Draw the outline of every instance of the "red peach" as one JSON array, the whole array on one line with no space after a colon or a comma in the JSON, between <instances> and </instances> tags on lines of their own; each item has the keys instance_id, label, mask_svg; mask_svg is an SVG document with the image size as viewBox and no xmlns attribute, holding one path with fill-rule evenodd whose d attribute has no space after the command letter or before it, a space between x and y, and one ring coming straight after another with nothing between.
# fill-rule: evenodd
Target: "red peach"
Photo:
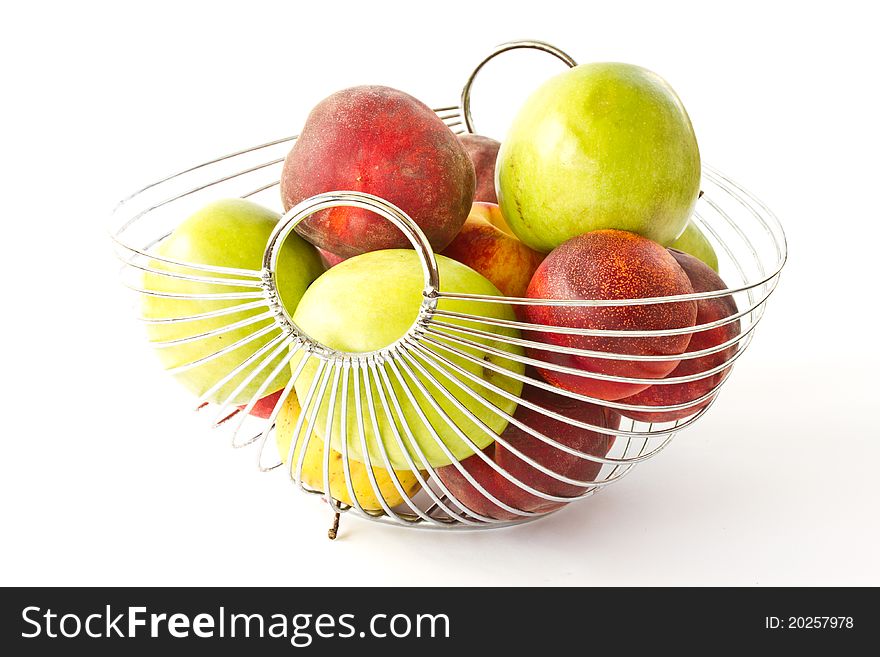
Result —
<instances>
[{"instance_id":1,"label":"red peach","mask_svg":"<svg viewBox=\"0 0 880 657\"><path fill-rule=\"evenodd\" d=\"M417 223L428 238L434 250L439 252L451 242L465 221L473 200L475 176L470 158L458 139L430 108L406 93L383 86L360 86L337 92L322 101L313 109L285 161L281 178L281 194L285 210L317 193L342 190L361 191L381 197L397 205ZM297 226L297 231L316 246L346 258L372 250L411 247L408 239L390 222L367 210L349 207L338 207L317 212Z\"/></svg>"},{"instance_id":2,"label":"red peach","mask_svg":"<svg viewBox=\"0 0 880 657\"><path fill-rule=\"evenodd\" d=\"M495 204L475 203L472 212L459 233L442 254L466 265L477 271L492 282L505 296L520 297L524 296L532 276L544 258L544 254L532 249L483 218L484 214L496 214L500 217L500 209Z\"/></svg>"},{"instance_id":3,"label":"red peach","mask_svg":"<svg viewBox=\"0 0 880 657\"><path fill-rule=\"evenodd\" d=\"M469 216L475 215L484 219L496 227L509 236L516 237L506 221L498 205L494 203L475 201L471 209Z\"/></svg>"}]
</instances>

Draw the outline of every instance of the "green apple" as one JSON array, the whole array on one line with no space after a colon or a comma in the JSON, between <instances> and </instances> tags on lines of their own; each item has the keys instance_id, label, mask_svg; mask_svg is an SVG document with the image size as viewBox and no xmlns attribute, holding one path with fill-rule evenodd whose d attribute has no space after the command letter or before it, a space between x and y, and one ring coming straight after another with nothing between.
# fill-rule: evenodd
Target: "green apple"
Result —
<instances>
[{"instance_id":1,"label":"green apple","mask_svg":"<svg viewBox=\"0 0 880 657\"><path fill-rule=\"evenodd\" d=\"M698 197L701 171L698 146L689 117L675 92L661 77L640 67L619 63L598 63L577 66L547 81L530 96L517 115L500 150L496 166L496 184L500 207L512 231L529 246L545 253L571 238L596 229L617 229L638 233L666 246L676 239L684 229Z\"/></svg>"},{"instance_id":2,"label":"green apple","mask_svg":"<svg viewBox=\"0 0 880 657\"><path fill-rule=\"evenodd\" d=\"M718 272L718 260L717 255L713 247L704 234L692 220L688 222L684 231L669 247L689 254L701 260L715 271Z\"/></svg>"},{"instance_id":3,"label":"green apple","mask_svg":"<svg viewBox=\"0 0 880 657\"><path fill-rule=\"evenodd\" d=\"M362 353L382 349L402 337L416 320L423 296L423 275L417 254L412 250L382 250L366 253L344 261L326 272L308 288L293 316L295 323L312 338L335 350ZM466 371L514 395L521 393L522 382L505 374L496 372L479 364L481 360L487 360L517 374L524 373L524 365L502 356L491 355L477 348L457 346L463 351L478 358L477 364L426 343L429 350L448 359ZM368 414L367 397L361 387L361 400L366 442L372 464L384 466L380 443L384 446L393 469L405 470L410 468L394 436L377 392L373 389L373 401L377 412L379 435L374 431ZM441 291L485 295L502 296L496 287L479 273L460 263L438 254ZM395 396L400 402L406 422L431 467L447 465L452 461L435 441L408 399L390 367L386 366ZM473 454L472 450L428 403L402 365L397 365L419 405L456 461ZM482 430L450 401L425 377L412 368L436 401L466 436L481 449L492 443L495 437ZM497 434L503 431L508 422L431 368L426 367L455 398ZM489 318L516 320L509 304L453 299L440 299L438 309ZM317 417L315 432L326 441L329 432L334 450L342 452L341 391L337 395L331 431L327 432L331 387L327 386ZM364 462L353 388L349 383L345 435L350 458ZM508 414L515 412L517 403L456 373L457 378L480 396ZM310 358L295 384L298 398L304 403L318 365L318 358ZM519 337L517 330L443 317L444 322L476 328L500 336ZM520 348L489 337L462 336L474 342L512 354L522 355ZM401 430L401 437L416 466L424 467L416 452L408 445L405 433Z\"/></svg>"},{"instance_id":4,"label":"green apple","mask_svg":"<svg viewBox=\"0 0 880 657\"><path fill-rule=\"evenodd\" d=\"M183 221L155 250L156 255L195 264L203 264L260 271L267 240L280 217L277 213L247 200L229 199L211 203ZM308 286L323 270L317 250L293 232L281 247L277 269L278 290L283 303L292 313ZM176 378L194 394L201 396L278 334L270 332L221 356L180 372ZM216 335L157 349L161 362L169 369L192 363L249 336L272 323L270 317ZM142 311L145 318L160 320L192 316L250 303L256 300L173 298L144 294ZM260 307L204 319L166 323L152 322L147 324L148 338L156 343L196 336L267 312L268 304ZM143 278L144 289L156 292L189 295L241 293L259 293L259 288L178 279L162 274L147 272ZM220 279L245 280L232 274L214 273L153 260L150 267L164 272ZM230 401L235 404L247 403L281 359L280 355ZM211 394L210 401L224 402L252 370L253 363L245 370ZM281 373L264 390L269 394L283 387L289 379L289 370L282 368Z\"/></svg>"}]
</instances>

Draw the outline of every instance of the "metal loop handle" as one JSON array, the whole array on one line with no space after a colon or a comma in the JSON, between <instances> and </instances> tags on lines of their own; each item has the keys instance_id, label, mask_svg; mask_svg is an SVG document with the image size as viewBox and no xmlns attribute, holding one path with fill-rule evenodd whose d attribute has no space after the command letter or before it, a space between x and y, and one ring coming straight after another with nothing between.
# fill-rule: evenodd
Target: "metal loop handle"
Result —
<instances>
[{"instance_id":1,"label":"metal loop handle","mask_svg":"<svg viewBox=\"0 0 880 657\"><path fill-rule=\"evenodd\" d=\"M467 80L463 88L461 96L461 104L466 128L469 133L475 133L471 109L471 101L470 94L473 83L481 69L492 59L505 52L522 48L539 50L552 55L571 67L577 66L577 62L565 52L546 42L535 40L517 40L504 43L499 45L477 65Z\"/></svg>"},{"instance_id":2,"label":"metal loop handle","mask_svg":"<svg viewBox=\"0 0 880 657\"><path fill-rule=\"evenodd\" d=\"M286 331L311 344L318 351L327 355L340 353L311 338L295 324L289 312L280 299L277 287L277 266L281 245L300 222L320 211L337 207L353 207L371 211L388 220L401 230L413 246L421 262L424 278L423 300L419 314L414 325L400 339L405 339L422 320L436 309L440 288L439 271L435 255L428 239L413 219L397 206L378 196L356 191L335 191L315 195L300 202L285 213L274 228L264 251L261 278L268 302L278 324ZM382 350L393 348L393 343ZM367 354L355 354L361 358Z\"/></svg>"}]
</instances>

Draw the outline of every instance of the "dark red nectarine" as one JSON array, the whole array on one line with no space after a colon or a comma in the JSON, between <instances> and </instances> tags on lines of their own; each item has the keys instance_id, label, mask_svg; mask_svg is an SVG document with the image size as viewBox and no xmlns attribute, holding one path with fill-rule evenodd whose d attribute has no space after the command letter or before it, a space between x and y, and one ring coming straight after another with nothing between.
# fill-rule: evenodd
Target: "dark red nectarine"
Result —
<instances>
[{"instance_id":1,"label":"dark red nectarine","mask_svg":"<svg viewBox=\"0 0 880 657\"><path fill-rule=\"evenodd\" d=\"M550 445L511 423L500 436L513 448L559 475L586 482L595 480L603 465L564 451ZM615 437L581 428L520 405L513 416L525 425L566 446L586 454L605 458L613 445ZM563 503L546 500L525 491L504 477L476 454L460 462L463 468L490 493L509 506L525 511L545 513L560 507ZM483 452L516 479L544 493L564 497L574 497L584 492L587 488L563 482L533 467L497 440ZM567 418L600 427L615 429L619 426L619 415L599 406L570 399L559 394L527 385L523 394L524 399ZM493 518L507 520L523 517L499 507L467 481L453 464L437 469L437 476L464 505L473 512Z\"/></svg>"},{"instance_id":2,"label":"dark red nectarine","mask_svg":"<svg viewBox=\"0 0 880 657\"><path fill-rule=\"evenodd\" d=\"M595 480L603 465L566 452L545 443L513 424L509 424L502 436L511 446L559 475L586 482ZM519 406L515 417L527 426L568 447L593 456L606 457L614 443L615 436L587 430L547 416L538 411ZM570 419L615 430L619 425L619 415L608 413L603 407L569 398L556 393L530 387L525 395L526 399ZM496 463L520 480L545 493L558 496L573 497L585 492L586 487L563 482L538 470L516 455L500 442L496 442L495 458ZM515 507L529 511L546 512L559 507L561 503L545 500L515 487Z\"/></svg>"},{"instance_id":3,"label":"dark red nectarine","mask_svg":"<svg viewBox=\"0 0 880 657\"><path fill-rule=\"evenodd\" d=\"M686 274L668 251L657 243L633 233L615 230L598 230L575 237L560 245L547 256L531 280L527 294L529 298L566 300L589 299L634 299L689 294L694 291ZM529 355L539 360L593 373L634 378L661 379L676 367L690 340L690 334L632 337L570 335L543 331L528 331L527 338L547 344L615 354L664 356L669 359L647 361L564 354L533 348ZM519 312L525 321L536 324L597 330L666 330L694 326L697 310L695 301L609 306L519 306ZM615 400L632 395L648 387L647 383L616 382L539 368L542 377L550 383L569 390L604 400Z\"/></svg>"},{"instance_id":4,"label":"dark red nectarine","mask_svg":"<svg viewBox=\"0 0 880 657\"><path fill-rule=\"evenodd\" d=\"M511 520L524 517L501 508L474 487L456 467L454 463L436 469L436 476L466 509L487 517L502 520ZM510 491L515 486L501 477L495 470L478 455L474 454L460 462L460 466L465 470L486 490L506 504L513 506ZM495 442L482 451L492 461L495 457Z\"/></svg>"},{"instance_id":5,"label":"dark red nectarine","mask_svg":"<svg viewBox=\"0 0 880 657\"><path fill-rule=\"evenodd\" d=\"M497 141L488 137L472 134L461 134L459 139L467 152L474 166L476 177L476 184L474 200L493 203L498 203L495 186L495 164L501 144Z\"/></svg>"},{"instance_id":6,"label":"dark red nectarine","mask_svg":"<svg viewBox=\"0 0 880 657\"><path fill-rule=\"evenodd\" d=\"M715 374L689 382L664 385L657 384L621 401L635 405L658 406L680 404L695 400L710 392L725 377L728 367ZM707 265L697 258L680 251L669 249L671 254L686 273L695 292L706 292L727 289L724 281ZM692 359L682 359L679 364L667 377L671 378L690 375L708 371L725 363L736 353L737 345L732 345L721 351ZM686 352L695 352L717 346L735 338L740 332L740 321L736 320L718 327L693 333ZM736 314L737 307L732 295L697 301L696 326L718 321ZM649 422L667 422L690 416L711 402L711 398L689 408L673 411L658 412L621 410L621 413L633 419Z\"/></svg>"},{"instance_id":7,"label":"dark red nectarine","mask_svg":"<svg viewBox=\"0 0 880 657\"><path fill-rule=\"evenodd\" d=\"M333 93L313 109L285 161L281 178L281 194L285 210L317 193L342 190L361 191L379 196L397 205L417 223L438 252L445 248L458 232L467 217L473 200L475 181L473 165L460 141L430 108L406 93L383 86L360 86ZM411 243L392 223L369 211L350 207L338 207L316 213L297 226L297 232L320 248L344 257L380 249L409 248Z\"/></svg>"}]
</instances>

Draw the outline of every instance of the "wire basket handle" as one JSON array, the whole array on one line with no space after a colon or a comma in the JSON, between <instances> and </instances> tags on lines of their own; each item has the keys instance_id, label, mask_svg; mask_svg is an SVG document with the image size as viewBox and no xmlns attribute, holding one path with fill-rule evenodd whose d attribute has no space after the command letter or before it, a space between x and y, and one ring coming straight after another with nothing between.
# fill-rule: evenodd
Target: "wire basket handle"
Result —
<instances>
[{"instance_id":1,"label":"wire basket handle","mask_svg":"<svg viewBox=\"0 0 880 657\"><path fill-rule=\"evenodd\" d=\"M356 191L335 191L315 195L300 202L285 213L272 231L264 252L261 276L269 305L277 322L285 331L311 343L317 352L322 352L326 355L339 355L337 351L333 350L310 337L295 324L288 310L281 301L277 288L277 266L281 245L298 224L312 215L323 210L339 207L353 207L371 211L388 220L401 230L413 246L420 260L424 277L423 299L416 323L401 339L405 339L428 313L436 308L440 288L439 271L435 255L428 239L413 219L397 206L378 196ZM367 354L350 354L362 357Z\"/></svg>"},{"instance_id":2,"label":"wire basket handle","mask_svg":"<svg viewBox=\"0 0 880 657\"><path fill-rule=\"evenodd\" d=\"M470 133L475 133L473 118L471 112L471 88L475 79L482 68L495 57L505 52L522 48L539 50L552 55L571 67L577 66L577 62L568 54L556 47L546 42L535 40L517 40L508 42L499 45L476 66L464 85L461 96L461 105L467 130Z\"/></svg>"}]
</instances>

